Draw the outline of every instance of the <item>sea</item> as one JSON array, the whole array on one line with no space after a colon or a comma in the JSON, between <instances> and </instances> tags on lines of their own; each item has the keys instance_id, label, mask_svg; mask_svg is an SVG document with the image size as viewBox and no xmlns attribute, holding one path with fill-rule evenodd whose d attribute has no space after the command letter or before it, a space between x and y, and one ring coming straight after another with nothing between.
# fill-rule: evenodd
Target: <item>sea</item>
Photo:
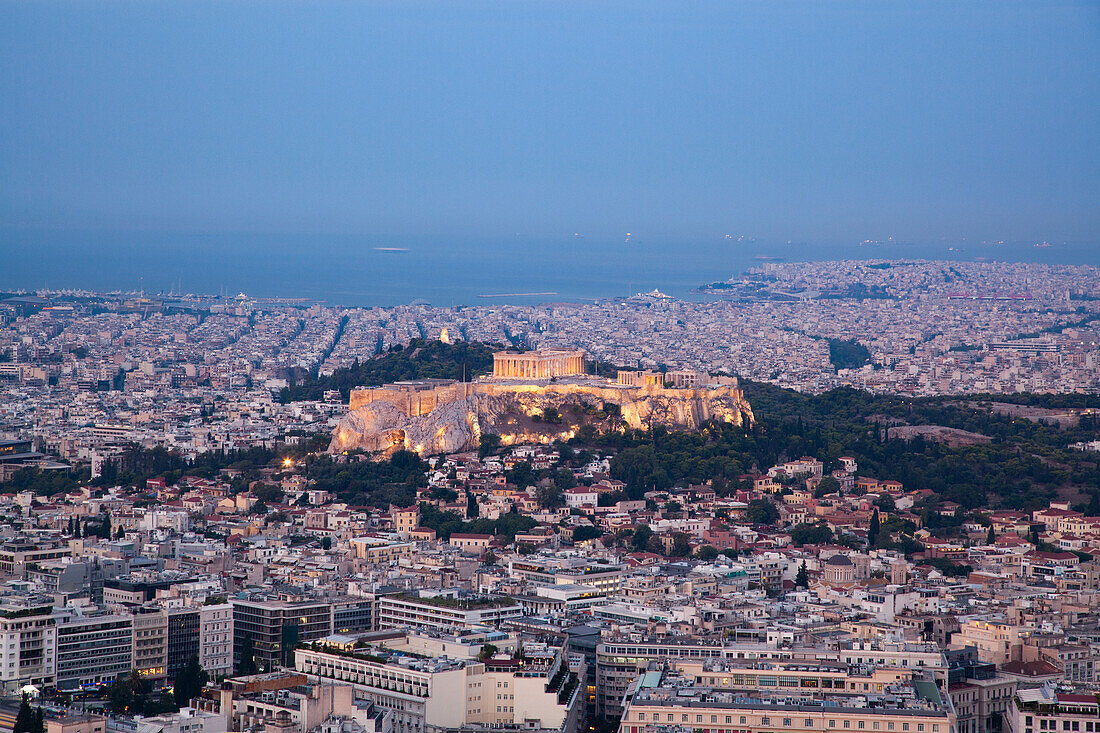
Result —
<instances>
[{"instance_id":1,"label":"sea","mask_svg":"<svg viewBox=\"0 0 1100 733\"><path fill-rule=\"evenodd\" d=\"M295 298L347 306L391 306L415 302L441 306L587 302L658 290L676 298L704 298L694 291L703 284L722 281L767 262L872 259L990 260L1100 266L1100 245L1093 243L997 242L783 242L741 238L647 238L640 236L605 239L580 236L467 238L340 235L9 230L0 232L0 288L1 292L75 289L108 292L227 294L263 298Z\"/></svg>"}]
</instances>

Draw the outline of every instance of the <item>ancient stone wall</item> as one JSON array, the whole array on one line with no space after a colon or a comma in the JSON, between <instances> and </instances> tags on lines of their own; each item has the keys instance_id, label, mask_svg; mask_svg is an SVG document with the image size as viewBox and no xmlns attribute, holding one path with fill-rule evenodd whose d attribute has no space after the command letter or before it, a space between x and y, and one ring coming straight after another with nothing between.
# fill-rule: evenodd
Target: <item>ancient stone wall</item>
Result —
<instances>
[{"instance_id":1,"label":"ancient stone wall","mask_svg":"<svg viewBox=\"0 0 1100 733\"><path fill-rule=\"evenodd\" d=\"M575 415L577 408L599 409L608 402L619 406L623 425L633 428L648 428L658 424L673 428L695 428L711 419L739 425L753 420L751 408L738 387L667 389L660 387L621 387L608 382L531 384L486 381L457 383L416 390L395 384L383 389L352 390L350 411L334 431L330 451L339 452L355 448L386 453L401 448L429 454L475 449L483 432L500 434L505 444L544 442L570 437L584 420ZM563 419L555 425L538 421L544 411L549 408L557 409Z\"/></svg>"}]
</instances>

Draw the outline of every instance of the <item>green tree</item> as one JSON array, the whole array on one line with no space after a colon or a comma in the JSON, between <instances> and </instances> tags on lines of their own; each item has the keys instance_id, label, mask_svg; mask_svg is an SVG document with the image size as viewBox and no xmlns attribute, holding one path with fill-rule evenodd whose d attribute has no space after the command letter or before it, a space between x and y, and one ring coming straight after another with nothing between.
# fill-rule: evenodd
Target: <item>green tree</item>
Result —
<instances>
[{"instance_id":1,"label":"green tree","mask_svg":"<svg viewBox=\"0 0 1100 733\"><path fill-rule=\"evenodd\" d=\"M873 513L870 522L867 538L869 547L875 547L877 543L881 527L879 513L878 509L876 508Z\"/></svg>"},{"instance_id":2,"label":"green tree","mask_svg":"<svg viewBox=\"0 0 1100 733\"><path fill-rule=\"evenodd\" d=\"M582 542L588 540L596 539L602 536L602 531L597 527L589 525L584 525L573 530L573 542Z\"/></svg>"},{"instance_id":3,"label":"green tree","mask_svg":"<svg viewBox=\"0 0 1100 733\"><path fill-rule=\"evenodd\" d=\"M551 484L537 487L535 494L535 498L542 507L549 510L557 509L565 504L565 498L563 490L556 484L552 483Z\"/></svg>"},{"instance_id":4,"label":"green tree","mask_svg":"<svg viewBox=\"0 0 1100 733\"><path fill-rule=\"evenodd\" d=\"M322 549L326 551L331 550L332 546L332 539L330 536L326 536L321 539L321 545Z\"/></svg>"},{"instance_id":5,"label":"green tree","mask_svg":"<svg viewBox=\"0 0 1100 733\"><path fill-rule=\"evenodd\" d=\"M833 532L825 523L802 523L791 528L789 533L791 537L792 543L796 546L802 546L808 544L826 544L832 541L833 537Z\"/></svg>"},{"instance_id":6,"label":"green tree","mask_svg":"<svg viewBox=\"0 0 1100 733\"><path fill-rule=\"evenodd\" d=\"M814 494L815 498L820 498L835 493L839 493L841 489L839 482L835 477L830 475L822 478L815 489Z\"/></svg>"},{"instance_id":7,"label":"green tree","mask_svg":"<svg viewBox=\"0 0 1100 733\"><path fill-rule=\"evenodd\" d=\"M139 713L144 710L146 701L151 691L151 685L136 669L127 674L120 674L112 684L108 692L108 700L111 710L118 714L132 714Z\"/></svg>"},{"instance_id":8,"label":"green tree","mask_svg":"<svg viewBox=\"0 0 1100 733\"><path fill-rule=\"evenodd\" d=\"M479 517L479 509L477 497L473 492L469 491L467 493L467 506L466 515L467 519L475 519Z\"/></svg>"},{"instance_id":9,"label":"green tree","mask_svg":"<svg viewBox=\"0 0 1100 733\"><path fill-rule=\"evenodd\" d=\"M689 536L685 533L681 532L677 532L673 534L673 543L668 555L675 557L688 557L691 553L691 548Z\"/></svg>"},{"instance_id":10,"label":"green tree","mask_svg":"<svg viewBox=\"0 0 1100 733\"><path fill-rule=\"evenodd\" d=\"M28 695L24 692L13 728L13 733L36 733L36 716L34 711L30 705Z\"/></svg>"},{"instance_id":11,"label":"green tree","mask_svg":"<svg viewBox=\"0 0 1100 733\"><path fill-rule=\"evenodd\" d=\"M778 520L780 515L778 509L773 502L768 499L761 498L750 501L746 509L745 517L750 523L757 524L772 524Z\"/></svg>"},{"instance_id":12,"label":"green tree","mask_svg":"<svg viewBox=\"0 0 1100 733\"><path fill-rule=\"evenodd\" d=\"M511 470L506 472L507 481L520 489L522 489L534 484L536 480L535 474L529 461L521 461L514 464Z\"/></svg>"},{"instance_id":13,"label":"green tree","mask_svg":"<svg viewBox=\"0 0 1100 733\"><path fill-rule=\"evenodd\" d=\"M716 559L719 555L718 549L711 545L704 545L695 550L695 557L703 561L710 561Z\"/></svg>"},{"instance_id":14,"label":"green tree","mask_svg":"<svg viewBox=\"0 0 1100 733\"><path fill-rule=\"evenodd\" d=\"M199 663L197 656L192 656L187 663L177 674L173 683L173 692L176 704L180 707L189 706L191 699L199 696L210 677Z\"/></svg>"},{"instance_id":15,"label":"green tree","mask_svg":"<svg viewBox=\"0 0 1100 733\"><path fill-rule=\"evenodd\" d=\"M796 575L795 582L796 587L808 588L809 580L806 562L803 560Z\"/></svg>"},{"instance_id":16,"label":"green tree","mask_svg":"<svg viewBox=\"0 0 1100 733\"><path fill-rule=\"evenodd\" d=\"M500 435L489 433L482 433L479 439L479 457L483 459L490 455L495 455L500 449L502 444L502 440Z\"/></svg>"},{"instance_id":17,"label":"green tree","mask_svg":"<svg viewBox=\"0 0 1100 733\"><path fill-rule=\"evenodd\" d=\"M647 549L649 541L653 535L652 529L646 524L640 524L635 528L631 543L634 550L639 552Z\"/></svg>"},{"instance_id":18,"label":"green tree","mask_svg":"<svg viewBox=\"0 0 1100 733\"><path fill-rule=\"evenodd\" d=\"M986 539L986 545L992 545L995 543L996 537L993 526L990 525L987 532Z\"/></svg>"}]
</instances>

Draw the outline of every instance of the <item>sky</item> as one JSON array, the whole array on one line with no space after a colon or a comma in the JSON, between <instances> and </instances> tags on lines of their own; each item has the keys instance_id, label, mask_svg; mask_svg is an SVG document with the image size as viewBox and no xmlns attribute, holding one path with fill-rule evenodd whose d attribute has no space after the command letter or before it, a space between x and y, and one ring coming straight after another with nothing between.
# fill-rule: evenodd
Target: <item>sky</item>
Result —
<instances>
[{"instance_id":1,"label":"sky","mask_svg":"<svg viewBox=\"0 0 1100 733\"><path fill-rule=\"evenodd\" d=\"M0 231L122 230L425 235L459 240L507 235L620 237L627 231L672 240L723 234L827 242L893 237L920 242L947 237L1100 243L1100 8L1098 2L932 2L584 0L304 2L0 0Z\"/></svg>"}]
</instances>

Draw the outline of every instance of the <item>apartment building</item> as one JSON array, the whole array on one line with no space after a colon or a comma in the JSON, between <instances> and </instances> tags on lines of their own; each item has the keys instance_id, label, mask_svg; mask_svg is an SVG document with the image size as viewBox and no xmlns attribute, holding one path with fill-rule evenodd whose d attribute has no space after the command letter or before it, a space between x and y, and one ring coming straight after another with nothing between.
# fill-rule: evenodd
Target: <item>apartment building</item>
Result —
<instances>
[{"instance_id":1,"label":"apartment building","mask_svg":"<svg viewBox=\"0 0 1100 733\"><path fill-rule=\"evenodd\" d=\"M509 561L507 569L510 577L523 580L539 585L582 585L593 586L608 594L618 591L628 573L626 565L604 562L597 562L576 558L542 557L527 557Z\"/></svg>"},{"instance_id":2,"label":"apartment building","mask_svg":"<svg viewBox=\"0 0 1100 733\"><path fill-rule=\"evenodd\" d=\"M200 641L200 611L198 607L167 608L167 675L172 680L185 667L192 658L199 659L201 646Z\"/></svg>"},{"instance_id":3,"label":"apartment building","mask_svg":"<svg viewBox=\"0 0 1100 733\"><path fill-rule=\"evenodd\" d=\"M366 699L393 713L394 733L438 733L478 727L538 729L577 733L584 708L583 668L575 672L568 667L560 647L525 647L523 658L460 658L413 655L380 645L363 649L340 650L320 643L313 648L298 648L295 653L295 669L314 679L351 683L357 698Z\"/></svg>"},{"instance_id":4,"label":"apartment building","mask_svg":"<svg viewBox=\"0 0 1100 733\"><path fill-rule=\"evenodd\" d=\"M133 669L146 678L156 681L168 679L168 614L164 609L148 606L143 606L134 609L133 626L133 656L132 663Z\"/></svg>"},{"instance_id":5,"label":"apartment building","mask_svg":"<svg viewBox=\"0 0 1100 733\"><path fill-rule=\"evenodd\" d=\"M132 669L133 651L133 616L128 613L113 613L103 608L66 607L55 610L56 626L56 684L59 690L78 690L82 688L112 682L118 675L127 673Z\"/></svg>"},{"instance_id":6,"label":"apartment building","mask_svg":"<svg viewBox=\"0 0 1100 733\"><path fill-rule=\"evenodd\" d=\"M233 607L230 603L213 604L199 607L199 649L198 653L200 665L206 670L212 679L228 676L233 674L233 654L234 634Z\"/></svg>"},{"instance_id":7,"label":"apartment building","mask_svg":"<svg viewBox=\"0 0 1100 733\"><path fill-rule=\"evenodd\" d=\"M258 667L290 666L293 662L294 647L300 642L315 641L333 633L332 605L324 601L242 600L233 599L231 603L233 612L234 669L239 668L247 642L251 644L253 657Z\"/></svg>"},{"instance_id":8,"label":"apartment building","mask_svg":"<svg viewBox=\"0 0 1100 733\"><path fill-rule=\"evenodd\" d=\"M524 613L522 605L507 598L471 595L455 590L430 595L422 591L420 595L404 594L386 595L379 600L379 627L383 629L407 627L448 631L485 626L495 626L504 620L521 617Z\"/></svg>"},{"instance_id":9,"label":"apartment building","mask_svg":"<svg viewBox=\"0 0 1100 733\"><path fill-rule=\"evenodd\" d=\"M1018 690L1009 707L1006 717L1009 733L1036 733L1060 731L1069 731L1073 733L1097 733L1100 729L1100 701L1094 693L1079 693L1059 692L1051 683L1040 687Z\"/></svg>"},{"instance_id":10,"label":"apartment building","mask_svg":"<svg viewBox=\"0 0 1100 733\"><path fill-rule=\"evenodd\" d=\"M790 687L785 689L746 691L727 691L699 685L671 670L656 668L642 674L627 692L619 733L655 733L690 730L700 733L773 733L779 731L798 733L841 733L848 731L891 733L952 733L956 719L948 704L942 700L937 686L931 682L900 683L888 685L880 692L856 692Z\"/></svg>"},{"instance_id":11,"label":"apartment building","mask_svg":"<svg viewBox=\"0 0 1100 733\"><path fill-rule=\"evenodd\" d=\"M18 695L26 685L40 688L56 685L56 619L53 615L53 608L45 598L7 598L0 605L0 690L7 695Z\"/></svg>"}]
</instances>

